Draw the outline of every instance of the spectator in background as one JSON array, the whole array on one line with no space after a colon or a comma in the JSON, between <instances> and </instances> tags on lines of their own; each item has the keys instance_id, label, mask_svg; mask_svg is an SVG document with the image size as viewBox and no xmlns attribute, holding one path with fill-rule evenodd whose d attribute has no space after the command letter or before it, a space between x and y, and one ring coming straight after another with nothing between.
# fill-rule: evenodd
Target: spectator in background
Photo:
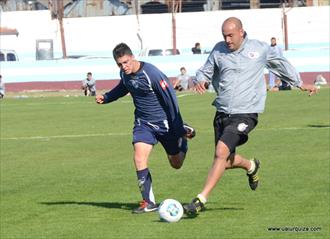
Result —
<instances>
[{"instance_id":1,"label":"spectator in background","mask_svg":"<svg viewBox=\"0 0 330 239\"><path fill-rule=\"evenodd\" d=\"M276 85L269 90L272 91L277 91L290 90L292 89L290 85L291 84L289 84L286 82L279 79L276 79L275 84Z\"/></svg>"},{"instance_id":2,"label":"spectator in background","mask_svg":"<svg viewBox=\"0 0 330 239\"><path fill-rule=\"evenodd\" d=\"M191 49L194 55L195 54L201 54L201 46L199 42L195 43L195 46Z\"/></svg>"},{"instance_id":3,"label":"spectator in background","mask_svg":"<svg viewBox=\"0 0 330 239\"><path fill-rule=\"evenodd\" d=\"M0 99L2 99L5 95L5 87L3 82L2 81L2 75L0 75Z\"/></svg>"},{"instance_id":4,"label":"spectator in background","mask_svg":"<svg viewBox=\"0 0 330 239\"><path fill-rule=\"evenodd\" d=\"M189 82L191 77L186 73L186 71L185 67L181 67L180 70L180 75L178 75L176 80L175 80L173 85L174 89L180 91L184 90L188 90L189 86Z\"/></svg>"},{"instance_id":5,"label":"spectator in background","mask_svg":"<svg viewBox=\"0 0 330 239\"><path fill-rule=\"evenodd\" d=\"M276 38L274 37L271 38L270 52L275 54L280 57L283 57L282 49L277 45ZM272 91L273 88L279 86L276 83L276 75L270 71L269 72L269 78L268 89ZM284 84L286 84L285 82Z\"/></svg>"},{"instance_id":6,"label":"spectator in background","mask_svg":"<svg viewBox=\"0 0 330 239\"><path fill-rule=\"evenodd\" d=\"M82 83L82 87L85 96L96 96L96 82L92 76L92 73L90 72L87 73L87 77Z\"/></svg>"}]
</instances>

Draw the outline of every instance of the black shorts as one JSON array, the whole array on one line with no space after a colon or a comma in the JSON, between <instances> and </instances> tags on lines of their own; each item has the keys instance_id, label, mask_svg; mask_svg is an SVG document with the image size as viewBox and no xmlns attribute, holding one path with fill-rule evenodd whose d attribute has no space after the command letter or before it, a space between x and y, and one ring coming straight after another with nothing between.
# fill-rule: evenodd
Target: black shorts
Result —
<instances>
[{"instance_id":1,"label":"black shorts","mask_svg":"<svg viewBox=\"0 0 330 239\"><path fill-rule=\"evenodd\" d=\"M254 129L258 122L258 113L242 114L231 114L231 115L220 112L216 112L214 119L213 126L214 124L215 146L219 140L226 144L229 149L231 153L234 153L237 146L244 144L248 141L248 133Z\"/></svg>"}]
</instances>

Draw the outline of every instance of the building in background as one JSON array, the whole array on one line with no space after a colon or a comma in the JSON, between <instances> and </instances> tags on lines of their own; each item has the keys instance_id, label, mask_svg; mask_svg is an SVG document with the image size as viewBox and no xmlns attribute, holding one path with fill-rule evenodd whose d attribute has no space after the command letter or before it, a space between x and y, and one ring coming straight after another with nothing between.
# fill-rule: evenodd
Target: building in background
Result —
<instances>
[{"instance_id":1,"label":"building in background","mask_svg":"<svg viewBox=\"0 0 330 239\"><path fill-rule=\"evenodd\" d=\"M52 9L59 1L63 1L64 11L64 17L81 17L104 16L111 16L137 14L168 13L172 12L173 7L177 8L177 12L191 12L208 11L227 10L244 9L267 8L280 8L284 6L289 7L316 6L329 5L330 3L328 0L234 0L236 1L228 0L157 0L159 1L151 0L0 0L0 11L17 11L40 10Z\"/></svg>"}]
</instances>

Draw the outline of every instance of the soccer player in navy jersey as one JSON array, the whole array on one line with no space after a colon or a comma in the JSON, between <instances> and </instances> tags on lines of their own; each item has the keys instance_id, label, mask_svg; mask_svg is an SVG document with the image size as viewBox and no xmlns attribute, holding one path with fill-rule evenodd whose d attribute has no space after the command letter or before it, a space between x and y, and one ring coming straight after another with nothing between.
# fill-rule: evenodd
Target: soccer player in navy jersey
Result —
<instances>
[{"instance_id":1,"label":"soccer player in navy jersey","mask_svg":"<svg viewBox=\"0 0 330 239\"><path fill-rule=\"evenodd\" d=\"M154 145L159 141L166 151L170 165L176 169L180 169L184 161L187 150L187 138L193 138L195 135L195 130L191 127L183 122L180 112L175 92L167 76L156 67L149 63L136 60L130 48L124 43L119 43L113 50L113 56L120 70L120 75L121 79L118 85L110 91L102 95L96 95L96 102L99 104L104 104L112 102L128 94L132 96L135 107L135 119L133 132L134 161L137 174L138 182L142 197L142 200L139 207L133 210L133 213L141 213L158 210L152 188L152 181L151 174L148 168L148 158Z\"/></svg>"}]
</instances>

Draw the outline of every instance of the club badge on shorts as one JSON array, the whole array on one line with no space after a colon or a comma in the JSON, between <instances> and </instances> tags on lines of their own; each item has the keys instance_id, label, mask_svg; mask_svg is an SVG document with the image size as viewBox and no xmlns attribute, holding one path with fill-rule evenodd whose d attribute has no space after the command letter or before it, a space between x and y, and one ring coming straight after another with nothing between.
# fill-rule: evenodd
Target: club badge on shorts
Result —
<instances>
[{"instance_id":1,"label":"club badge on shorts","mask_svg":"<svg viewBox=\"0 0 330 239\"><path fill-rule=\"evenodd\" d=\"M240 123L237 127L237 130L241 132L244 132L248 127L248 125L244 123Z\"/></svg>"}]
</instances>

